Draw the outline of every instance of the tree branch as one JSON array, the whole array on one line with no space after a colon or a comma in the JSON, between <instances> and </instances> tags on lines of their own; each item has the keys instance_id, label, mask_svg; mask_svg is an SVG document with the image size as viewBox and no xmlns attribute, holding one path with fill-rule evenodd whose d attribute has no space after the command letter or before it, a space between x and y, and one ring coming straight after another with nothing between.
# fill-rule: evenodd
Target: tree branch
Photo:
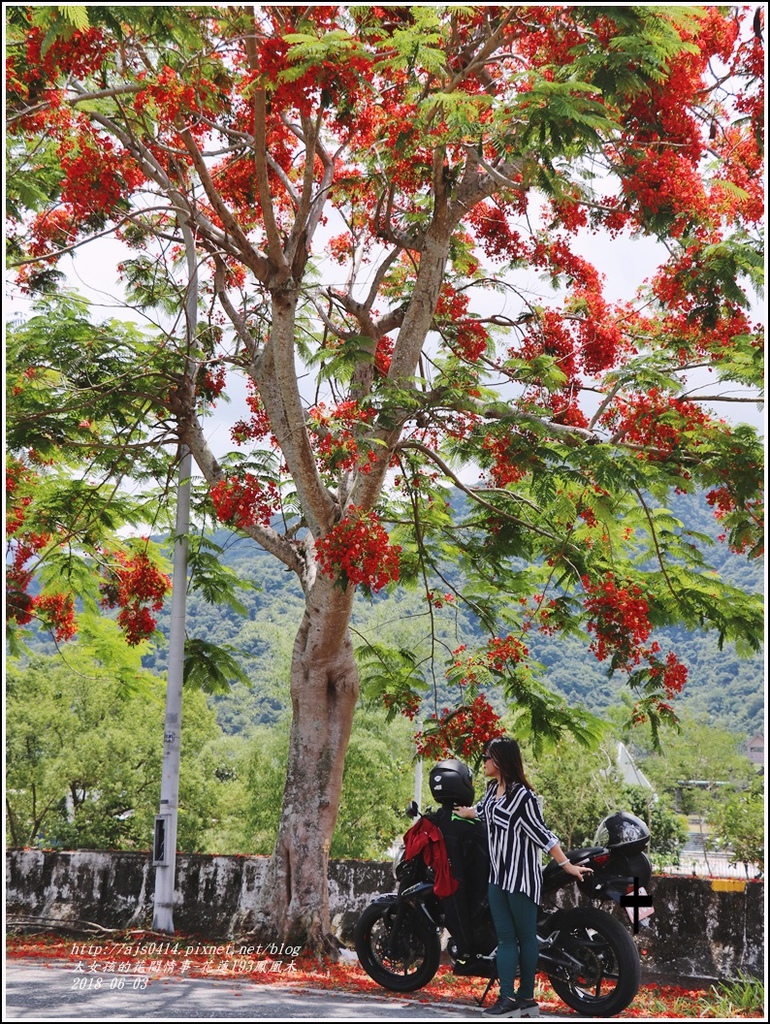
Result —
<instances>
[{"instance_id":1,"label":"tree branch","mask_svg":"<svg viewBox=\"0 0 770 1024\"><path fill-rule=\"evenodd\" d=\"M478 504L504 519L526 528L528 530L558 542L562 539L528 521L515 517L482 498L474 489L464 484L461 480L440 456L432 449L420 442L413 440L409 440L399 444L396 449L400 450L413 449L419 451L437 465L441 470L461 491L469 496ZM517 497L510 493L509 497Z\"/></svg>"},{"instance_id":2,"label":"tree branch","mask_svg":"<svg viewBox=\"0 0 770 1024\"><path fill-rule=\"evenodd\" d=\"M188 413L181 418L179 424L179 436L190 450L209 487L226 480L226 475L217 461L206 440L200 421L196 415ZM238 528L301 577L305 569L305 563L296 545L269 527L255 524Z\"/></svg>"},{"instance_id":3,"label":"tree branch","mask_svg":"<svg viewBox=\"0 0 770 1024\"><path fill-rule=\"evenodd\" d=\"M214 285L217 298L234 326L238 335L246 344L251 362L255 365L259 355L259 344L249 329L244 318L240 315L230 301L225 285L226 268L221 258L215 257L216 268Z\"/></svg>"},{"instance_id":4,"label":"tree branch","mask_svg":"<svg viewBox=\"0 0 770 1024\"><path fill-rule=\"evenodd\" d=\"M219 216L227 233L236 241L241 257L259 280L265 282L267 275L267 263L254 249L236 219L222 199L213 181L200 151L189 129L183 127L179 132L209 200Z\"/></svg>"},{"instance_id":5,"label":"tree branch","mask_svg":"<svg viewBox=\"0 0 770 1024\"><path fill-rule=\"evenodd\" d=\"M263 86L254 91L254 158L260 205L267 243L268 256L275 272L288 270L288 264L284 254L282 242L275 219L267 170L267 129L266 125L267 115L266 93ZM312 158L308 155L308 160L312 162Z\"/></svg>"},{"instance_id":6,"label":"tree branch","mask_svg":"<svg viewBox=\"0 0 770 1024\"><path fill-rule=\"evenodd\" d=\"M645 500L641 492L637 486L633 483L632 487L643 510L649 526L651 538L654 546L657 560L669 591L676 600L681 600L681 595L677 593L673 585L666 568L657 538L657 534L653 519Z\"/></svg>"}]
</instances>

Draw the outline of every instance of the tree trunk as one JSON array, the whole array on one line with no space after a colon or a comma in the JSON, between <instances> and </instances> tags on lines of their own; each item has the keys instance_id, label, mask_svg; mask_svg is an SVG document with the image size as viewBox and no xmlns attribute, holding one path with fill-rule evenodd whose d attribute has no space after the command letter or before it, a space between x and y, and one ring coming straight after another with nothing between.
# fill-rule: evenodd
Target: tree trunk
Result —
<instances>
[{"instance_id":1,"label":"tree trunk","mask_svg":"<svg viewBox=\"0 0 770 1024\"><path fill-rule=\"evenodd\" d=\"M343 589L320 577L311 591L294 647L291 672L291 691L293 715L283 806L277 839L260 898L255 930L264 942L304 943L316 951L336 949L331 933L327 877L329 851L339 807L344 764L358 692L358 675L348 628L354 588Z\"/></svg>"}]
</instances>

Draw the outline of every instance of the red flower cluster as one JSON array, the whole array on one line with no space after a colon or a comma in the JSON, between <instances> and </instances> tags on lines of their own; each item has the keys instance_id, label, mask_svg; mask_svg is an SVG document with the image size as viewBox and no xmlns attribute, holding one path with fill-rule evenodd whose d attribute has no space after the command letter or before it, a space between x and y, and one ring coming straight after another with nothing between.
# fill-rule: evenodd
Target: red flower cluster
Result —
<instances>
[{"instance_id":1,"label":"red flower cluster","mask_svg":"<svg viewBox=\"0 0 770 1024\"><path fill-rule=\"evenodd\" d=\"M369 473L376 457L373 451L362 452L360 445L361 440L360 431L362 426L370 422L374 416L374 410L364 410L354 401L343 401L337 407L328 409L323 402L309 410L308 426L322 470L333 471L358 469L363 473Z\"/></svg>"},{"instance_id":2,"label":"red flower cluster","mask_svg":"<svg viewBox=\"0 0 770 1024\"><path fill-rule=\"evenodd\" d=\"M685 401L651 388L647 394L639 394L628 400L618 398L615 408L603 421L614 428L616 436L626 442L650 448L648 459L661 459L677 448L686 432L710 427L711 417L697 403ZM687 439L690 446L694 443L692 439Z\"/></svg>"},{"instance_id":3,"label":"red flower cluster","mask_svg":"<svg viewBox=\"0 0 770 1024\"><path fill-rule=\"evenodd\" d=\"M650 608L639 586L629 583L619 585L611 573L602 584L594 584L585 576L582 581L587 595L584 606L591 617L587 627L595 638L589 647L600 662L610 657L612 668L618 668L630 673L634 667L647 662L649 679L668 699L674 698L684 688L688 673L687 667L681 663L673 652L669 652L664 663L659 659L660 645L655 641L646 646L652 630L648 614ZM671 708L658 701L662 710L673 713Z\"/></svg>"},{"instance_id":4,"label":"red flower cluster","mask_svg":"<svg viewBox=\"0 0 770 1024\"><path fill-rule=\"evenodd\" d=\"M659 668L656 666L651 669L651 677L656 678L661 677L661 687L670 699L681 692L686 683L688 675L687 667L680 662L674 653L670 651L666 657L665 666Z\"/></svg>"},{"instance_id":5,"label":"red flower cluster","mask_svg":"<svg viewBox=\"0 0 770 1024\"><path fill-rule=\"evenodd\" d=\"M542 312L541 316L530 324L528 332L523 340L520 351L515 354L528 360L532 360L541 355L551 356L555 361L559 369L566 377L568 383L577 378L579 368L575 343L568 323L558 311L547 309Z\"/></svg>"},{"instance_id":6,"label":"red flower cluster","mask_svg":"<svg viewBox=\"0 0 770 1024\"><path fill-rule=\"evenodd\" d=\"M683 234L694 212L702 219L708 219L710 203L696 165L684 154L670 150L649 150L639 159L635 159L633 165L622 179L624 192L640 210L642 216L664 214L675 221L670 230L675 237Z\"/></svg>"},{"instance_id":7,"label":"red flower cluster","mask_svg":"<svg viewBox=\"0 0 770 1024\"><path fill-rule=\"evenodd\" d=\"M271 435L271 427L268 415L263 406L253 381L248 380L249 392L246 399L246 403L251 413L250 419L236 422L231 431L232 438L235 443L241 445L249 441L260 441Z\"/></svg>"},{"instance_id":8,"label":"red flower cluster","mask_svg":"<svg viewBox=\"0 0 770 1024\"><path fill-rule=\"evenodd\" d=\"M375 367L382 376L387 376L390 369L394 347L394 343L392 339L386 336L379 339L375 350Z\"/></svg>"},{"instance_id":9,"label":"red flower cluster","mask_svg":"<svg viewBox=\"0 0 770 1024\"><path fill-rule=\"evenodd\" d=\"M62 208L52 209L37 215L32 221L28 230L30 255L38 257L44 257L68 245L77 235L77 224L71 212ZM26 279L25 274L20 271L16 278L23 283Z\"/></svg>"},{"instance_id":10,"label":"red flower cluster","mask_svg":"<svg viewBox=\"0 0 770 1024\"><path fill-rule=\"evenodd\" d=\"M732 511L736 508L736 503L735 498L727 487L722 486L710 491L706 495L706 501L711 507L715 509L715 516L717 520L721 520Z\"/></svg>"},{"instance_id":11,"label":"red flower cluster","mask_svg":"<svg viewBox=\"0 0 770 1024\"><path fill-rule=\"evenodd\" d=\"M34 563L30 564L33 558L51 543L51 534L32 531L25 526L26 512L32 501L31 495L23 490L34 485L35 477L23 463L9 457L6 468L6 534L12 558L6 561L6 619L23 627L37 617L45 628L49 629L57 642L70 640L76 633L73 598L62 593L48 593L33 597L28 591L34 576Z\"/></svg>"},{"instance_id":12,"label":"red flower cluster","mask_svg":"<svg viewBox=\"0 0 770 1024\"><path fill-rule=\"evenodd\" d=\"M482 440L482 448L492 456L493 461L489 469L494 485L499 488L504 488L509 484L518 482L526 475L525 470L518 465L512 455L510 438L497 436L489 432Z\"/></svg>"},{"instance_id":13,"label":"red flower cluster","mask_svg":"<svg viewBox=\"0 0 770 1024\"><path fill-rule=\"evenodd\" d=\"M102 63L107 53L107 45L102 30L94 27L74 32L70 35L58 37L40 27L30 25L26 32L26 59L15 64L11 57L6 64L9 87L9 98L20 105L33 107L44 89L54 86L58 78L69 76L78 77L95 73Z\"/></svg>"},{"instance_id":14,"label":"red flower cluster","mask_svg":"<svg viewBox=\"0 0 770 1024\"><path fill-rule=\"evenodd\" d=\"M586 207L580 200L580 196L577 190L573 190L573 194L551 199L550 203L554 214L554 221L561 228L571 233L576 233L579 229L588 226L588 215Z\"/></svg>"},{"instance_id":15,"label":"red flower cluster","mask_svg":"<svg viewBox=\"0 0 770 1024\"><path fill-rule=\"evenodd\" d=\"M501 672L505 670L507 666L518 664L528 656L528 648L517 638L509 634L505 638L494 637L489 641L485 655L488 666L495 671Z\"/></svg>"},{"instance_id":16,"label":"red flower cluster","mask_svg":"<svg viewBox=\"0 0 770 1024\"><path fill-rule=\"evenodd\" d=\"M538 238L532 245L526 255L529 262L535 266L556 275L563 275L571 281L573 287L601 291L601 277L596 268L587 260L573 251L565 239L561 237L547 239Z\"/></svg>"},{"instance_id":17,"label":"red flower cluster","mask_svg":"<svg viewBox=\"0 0 770 1024\"><path fill-rule=\"evenodd\" d=\"M585 414L579 407L580 393L580 388L569 384L564 392L551 394L549 403L552 409L554 422L584 428L588 427L589 422Z\"/></svg>"},{"instance_id":18,"label":"red flower cluster","mask_svg":"<svg viewBox=\"0 0 770 1024\"><path fill-rule=\"evenodd\" d=\"M32 609L35 601L26 591L32 574L19 572L15 565L6 567L6 596L5 603L6 618L8 622L15 622L21 626L28 624L32 618Z\"/></svg>"},{"instance_id":19,"label":"red flower cluster","mask_svg":"<svg viewBox=\"0 0 770 1024\"><path fill-rule=\"evenodd\" d=\"M509 634L505 637L494 637L489 640L486 646L462 658L467 645L462 645L452 652L454 660L449 665L446 674L449 683L460 687L461 694L468 687L472 692L489 682L490 673L498 676L507 675L511 677L515 675L516 669L528 656L529 650L520 639Z\"/></svg>"},{"instance_id":20,"label":"red flower cluster","mask_svg":"<svg viewBox=\"0 0 770 1024\"><path fill-rule=\"evenodd\" d=\"M27 591L33 577L33 570L27 566L30 560L38 550L47 544L50 539L47 535L27 533L22 541L13 542L13 557L10 564L6 564L6 615L9 621L14 621L21 625L27 625L33 617L36 600Z\"/></svg>"},{"instance_id":21,"label":"red flower cluster","mask_svg":"<svg viewBox=\"0 0 770 1024\"><path fill-rule=\"evenodd\" d=\"M471 212L469 219L488 258L502 262L515 261L522 256L524 247L521 235L510 227L506 212L498 205L490 203L479 203Z\"/></svg>"},{"instance_id":22,"label":"red flower cluster","mask_svg":"<svg viewBox=\"0 0 770 1024\"><path fill-rule=\"evenodd\" d=\"M328 239L327 247L331 257L336 263L343 265L350 259L354 251L355 243L352 234L348 231Z\"/></svg>"},{"instance_id":23,"label":"red flower cluster","mask_svg":"<svg viewBox=\"0 0 770 1024\"><path fill-rule=\"evenodd\" d=\"M641 657L641 645L648 641L652 628L648 619L649 605L641 589L633 583L618 583L610 573L602 584L595 584L587 577L583 577L582 582L587 595L584 606L590 617L587 629L595 636L590 648L601 662L611 655L613 660L624 664L639 664Z\"/></svg>"},{"instance_id":24,"label":"red flower cluster","mask_svg":"<svg viewBox=\"0 0 770 1024\"><path fill-rule=\"evenodd\" d=\"M171 587L171 580L153 565L146 553L142 552L132 556L123 552L116 552L115 563L107 569L107 577L100 587L102 594L102 606L111 608L119 607L118 622L126 635L128 645L136 645L151 635L155 628L156 620L151 611L159 611L163 606L164 600Z\"/></svg>"},{"instance_id":25,"label":"red flower cluster","mask_svg":"<svg viewBox=\"0 0 770 1024\"><path fill-rule=\"evenodd\" d=\"M77 151L67 152L69 143L62 147L60 158L65 177L62 189L62 199L74 222L88 219L95 214L108 214L112 212L124 195L132 193L144 180L144 176L138 165L126 151L116 149L113 141L106 137L92 136L82 133Z\"/></svg>"},{"instance_id":26,"label":"red flower cluster","mask_svg":"<svg viewBox=\"0 0 770 1024\"><path fill-rule=\"evenodd\" d=\"M245 528L257 524L270 527L272 518L280 506L280 491L278 485L272 480L263 483L251 473L246 473L241 477L235 475L216 484L211 490L211 497L219 520L224 523L232 523L241 528Z\"/></svg>"},{"instance_id":27,"label":"red flower cluster","mask_svg":"<svg viewBox=\"0 0 770 1024\"><path fill-rule=\"evenodd\" d=\"M482 322L468 315L470 297L466 294L457 292L452 286L444 283L434 314L436 322L448 338L454 353L472 363L477 362L486 351L489 341L488 333Z\"/></svg>"},{"instance_id":28,"label":"red flower cluster","mask_svg":"<svg viewBox=\"0 0 770 1024\"><path fill-rule=\"evenodd\" d=\"M346 110L356 109L361 97L367 95L366 84L372 73L369 61L351 51L344 61L330 61L322 66L317 65L300 74L293 75L288 79L285 73L288 62L287 53L291 46L281 35L261 40L259 55L259 71L261 80L271 82L271 95L276 109L295 109L305 116L310 116L315 102L321 93L328 98L323 101L333 108L343 103ZM319 6L314 17L316 26L333 23L333 19L323 16L335 10L331 6Z\"/></svg>"},{"instance_id":29,"label":"red flower cluster","mask_svg":"<svg viewBox=\"0 0 770 1024\"><path fill-rule=\"evenodd\" d=\"M486 742L504 734L499 717L483 695L479 695L472 702L452 710L444 708L440 716L433 716L428 720L424 729L416 734L415 739L418 756L432 760L440 760L451 756L474 761L479 758Z\"/></svg>"},{"instance_id":30,"label":"red flower cluster","mask_svg":"<svg viewBox=\"0 0 770 1024\"><path fill-rule=\"evenodd\" d=\"M126 641L129 645L134 646L151 636L155 628L156 620L147 607L142 605L137 601L133 601L127 606L119 611L117 621L126 636Z\"/></svg>"},{"instance_id":31,"label":"red flower cluster","mask_svg":"<svg viewBox=\"0 0 770 1024\"><path fill-rule=\"evenodd\" d=\"M576 288L571 303L573 307L582 311L577 330L582 351L582 364L588 374L597 374L614 366L624 345L623 335L616 319L601 293L598 289Z\"/></svg>"},{"instance_id":32,"label":"red flower cluster","mask_svg":"<svg viewBox=\"0 0 770 1024\"><path fill-rule=\"evenodd\" d=\"M388 535L376 514L350 505L344 518L323 537L317 539L315 545L317 557L322 573L333 579L339 579L344 586L362 584L376 592L391 582L399 579L400 566L399 562L400 546L391 544Z\"/></svg>"},{"instance_id":33,"label":"red flower cluster","mask_svg":"<svg viewBox=\"0 0 770 1024\"><path fill-rule=\"evenodd\" d=\"M158 74L156 79L136 95L135 106L137 111L142 112L153 102L168 122L173 123L188 111L197 109L198 105L195 86L184 82L173 68L165 65Z\"/></svg>"},{"instance_id":34,"label":"red flower cluster","mask_svg":"<svg viewBox=\"0 0 770 1024\"><path fill-rule=\"evenodd\" d=\"M20 531L25 519L25 509L31 504L32 498L30 494L18 495L19 487L25 483L30 486L31 480L25 480L29 473L28 467L13 457L9 457L6 463L5 482L6 504L6 533L9 537Z\"/></svg>"},{"instance_id":35,"label":"red flower cluster","mask_svg":"<svg viewBox=\"0 0 770 1024\"><path fill-rule=\"evenodd\" d=\"M220 193L225 200L241 211L242 224L246 227L254 227L260 220L262 211L259 202L257 185L254 173L253 160L240 157L230 157L221 162L214 171ZM233 283L232 270L228 267L229 283ZM245 283L245 273L242 279Z\"/></svg>"},{"instance_id":36,"label":"red flower cluster","mask_svg":"<svg viewBox=\"0 0 770 1024\"><path fill-rule=\"evenodd\" d=\"M34 600L35 614L48 626L57 642L62 642L72 639L77 632L77 628L74 616L74 602L71 594L54 593L47 595L42 595Z\"/></svg>"},{"instance_id":37,"label":"red flower cluster","mask_svg":"<svg viewBox=\"0 0 770 1024\"><path fill-rule=\"evenodd\" d=\"M394 709L411 721L414 720L419 710L422 699L420 695L411 690L407 689L397 694L393 694L386 692L383 695L383 704L387 710Z\"/></svg>"},{"instance_id":38,"label":"red flower cluster","mask_svg":"<svg viewBox=\"0 0 770 1024\"><path fill-rule=\"evenodd\" d=\"M220 363L215 363L208 367L199 382L198 387L203 398L208 402L212 403L217 399L224 389L226 384L226 368L224 364Z\"/></svg>"}]
</instances>

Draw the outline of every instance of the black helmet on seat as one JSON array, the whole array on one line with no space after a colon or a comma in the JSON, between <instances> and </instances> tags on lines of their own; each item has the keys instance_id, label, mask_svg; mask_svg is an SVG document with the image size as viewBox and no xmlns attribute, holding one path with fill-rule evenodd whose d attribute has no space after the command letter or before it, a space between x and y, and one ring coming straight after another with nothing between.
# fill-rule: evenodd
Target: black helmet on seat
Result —
<instances>
[{"instance_id":1,"label":"black helmet on seat","mask_svg":"<svg viewBox=\"0 0 770 1024\"><path fill-rule=\"evenodd\" d=\"M467 766L457 759L447 759L436 764L430 773L429 780L430 790L434 799L443 805L456 806L470 806L474 800L474 787L471 773Z\"/></svg>"},{"instance_id":2,"label":"black helmet on seat","mask_svg":"<svg viewBox=\"0 0 770 1024\"><path fill-rule=\"evenodd\" d=\"M646 823L635 815L625 811L618 811L607 817L598 826L594 839L594 845L607 847L627 855L643 852L650 839L650 832Z\"/></svg>"}]
</instances>

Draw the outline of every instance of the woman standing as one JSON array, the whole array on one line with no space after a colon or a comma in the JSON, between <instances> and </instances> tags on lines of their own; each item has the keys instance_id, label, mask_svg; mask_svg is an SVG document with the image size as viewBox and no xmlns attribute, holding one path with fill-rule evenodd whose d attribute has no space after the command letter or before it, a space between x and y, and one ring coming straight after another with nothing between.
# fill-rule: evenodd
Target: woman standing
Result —
<instances>
[{"instance_id":1,"label":"woman standing","mask_svg":"<svg viewBox=\"0 0 770 1024\"><path fill-rule=\"evenodd\" d=\"M537 800L525 775L520 750L516 741L508 738L495 738L487 744L483 755L484 773L489 782L484 796L476 808L458 808L455 813L467 818L480 817L485 819L489 838L490 866L489 902L498 938L497 967L500 984L500 998L482 1015L492 1017L538 1017L539 1009L534 999L534 983L538 958L537 916L542 886L541 850L547 851L566 872L580 879L592 869L571 864L562 850L557 838L545 825ZM514 996L514 983L518 966L520 974L519 989Z\"/></svg>"}]
</instances>

